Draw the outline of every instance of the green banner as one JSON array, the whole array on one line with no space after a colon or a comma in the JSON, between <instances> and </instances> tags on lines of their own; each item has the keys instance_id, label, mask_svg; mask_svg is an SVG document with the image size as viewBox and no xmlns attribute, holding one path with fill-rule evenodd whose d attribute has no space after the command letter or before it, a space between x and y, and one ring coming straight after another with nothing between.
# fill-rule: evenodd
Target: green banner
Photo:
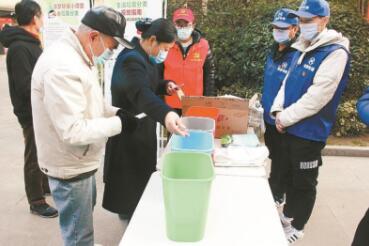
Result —
<instances>
[{"instance_id":1,"label":"green banner","mask_svg":"<svg viewBox=\"0 0 369 246\"><path fill-rule=\"evenodd\" d=\"M40 1L45 17L50 19L56 17L60 18L64 23L73 26L78 26L82 17L90 7L90 3L89 0L42 0Z\"/></svg>"}]
</instances>

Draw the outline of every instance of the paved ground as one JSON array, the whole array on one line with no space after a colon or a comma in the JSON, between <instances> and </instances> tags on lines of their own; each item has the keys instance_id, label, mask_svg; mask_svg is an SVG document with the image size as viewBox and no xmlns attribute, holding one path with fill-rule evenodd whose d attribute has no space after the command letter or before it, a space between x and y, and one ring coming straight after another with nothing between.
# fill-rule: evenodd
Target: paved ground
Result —
<instances>
[{"instance_id":1,"label":"paved ground","mask_svg":"<svg viewBox=\"0 0 369 246\"><path fill-rule=\"evenodd\" d=\"M22 245L32 246L61 245L61 240L57 222L57 219L42 219L30 214L24 193L22 167L23 163L23 140L20 129L15 118L12 113L8 92L6 72L3 56L0 56L0 165L0 195L1 199L0 206L0 245L14 246ZM317 203L311 219L306 228L306 237L297 246L349 246L358 222L363 215L369 205L369 158L324 157L324 167L321 169ZM115 215L108 212L101 208L102 186L101 173L98 173L98 202L94 216L96 242L105 245L117 245L126 227L121 224ZM48 199L52 204L52 199Z\"/></svg>"}]
</instances>

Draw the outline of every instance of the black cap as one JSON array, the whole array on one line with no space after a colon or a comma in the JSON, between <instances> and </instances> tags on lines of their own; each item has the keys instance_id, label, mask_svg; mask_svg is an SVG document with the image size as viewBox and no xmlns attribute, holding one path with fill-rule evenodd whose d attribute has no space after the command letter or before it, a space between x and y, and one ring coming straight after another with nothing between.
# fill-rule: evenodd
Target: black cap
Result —
<instances>
[{"instance_id":1,"label":"black cap","mask_svg":"<svg viewBox=\"0 0 369 246\"><path fill-rule=\"evenodd\" d=\"M123 46L130 49L134 49L134 45L128 41L124 37L126 22L125 17L117 11L111 8L103 6L98 6L89 10L82 19L82 23L87 26L108 36L112 37L116 40Z\"/></svg>"}]
</instances>

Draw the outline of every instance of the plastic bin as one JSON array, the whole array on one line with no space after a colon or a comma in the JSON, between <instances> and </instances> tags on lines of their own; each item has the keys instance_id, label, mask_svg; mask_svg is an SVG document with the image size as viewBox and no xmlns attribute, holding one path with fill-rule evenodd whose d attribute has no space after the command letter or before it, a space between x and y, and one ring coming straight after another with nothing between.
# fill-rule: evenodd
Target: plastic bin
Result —
<instances>
[{"instance_id":1,"label":"plastic bin","mask_svg":"<svg viewBox=\"0 0 369 246\"><path fill-rule=\"evenodd\" d=\"M178 152L172 152L165 155L163 164L162 175L163 189L165 210L166 222L166 230L168 238L174 241L187 242L195 242L201 240L204 236L206 225L209 201L211 189L211 185L214 178L214 170L212 161L209 155L202 153Z\"/></svg>"},{"instance_id":2,"label":"plastic bin","mask_svg":"<svg viewBox=\"0 0 369 246\"><path fill-rule=\"evenodd\" d=\"M219 109L214 107L208 107L196 106L192 106L194 107L190 107L184 114L184 116L204 117L210 118L215 120L216 123L219 115Z\"/></svg>"},{"instance_id":3,"label":"plastic bin","mask_svg":"<svg viewBox=\"0 0 369 246\"><path fill-rule=\"evenodd\" d=\"M215 132L215 120L210 118L204 117L183 117L182 120L183 124L185 125L187 129L192 130L200 130L208 132L212 134Z\"/></svg>"},{"instance_id":4,"label":"plastic bin","mask_svg":"<svg viewBox=\"0 0 369 246\"><path fill-rule=\"evenodd\" d=\"M197 152L203 152L205 153L212 154L214 149L214 139L213 134L209 132L193 130L189 130L189 135L185 137L184 137L177 135L173 135L171 141L171 150L174 151Z\"/></svg>"}]
</instances>

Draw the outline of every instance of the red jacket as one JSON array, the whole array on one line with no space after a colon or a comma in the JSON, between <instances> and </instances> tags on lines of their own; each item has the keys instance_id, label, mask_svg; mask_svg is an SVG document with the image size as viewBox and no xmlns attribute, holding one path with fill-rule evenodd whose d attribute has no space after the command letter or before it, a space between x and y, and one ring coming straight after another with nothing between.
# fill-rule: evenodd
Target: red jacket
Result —
<instances>
[{"instance_id":1,"label":"red jacket","mask_svg":"<svg viewBox=\"0 0 369 246\"><path fill-rule=\"evenodd\" d=\"M214 65L208 42L203 38L199 37L196 41L195 37L192 45L188 47L187 53L183 51L183 49L178 42L174 46L169 52L168 56L164 64L164 80L171 80L177 83L177 85L183 85L182 88L186 96L201 96L205 94L214 95L215 93L214 78ZM166 96L165 99L166 103L173 108L182 108L181 103L177 95L170 96ZM210 92L204 93L205 86L211 87ZM209 65L205 64L208 59ZM212 85L206 85L206 83L210 84ZM210 81L204 81L206 80L212 80Z\"/></svg>"}]
</instances>

